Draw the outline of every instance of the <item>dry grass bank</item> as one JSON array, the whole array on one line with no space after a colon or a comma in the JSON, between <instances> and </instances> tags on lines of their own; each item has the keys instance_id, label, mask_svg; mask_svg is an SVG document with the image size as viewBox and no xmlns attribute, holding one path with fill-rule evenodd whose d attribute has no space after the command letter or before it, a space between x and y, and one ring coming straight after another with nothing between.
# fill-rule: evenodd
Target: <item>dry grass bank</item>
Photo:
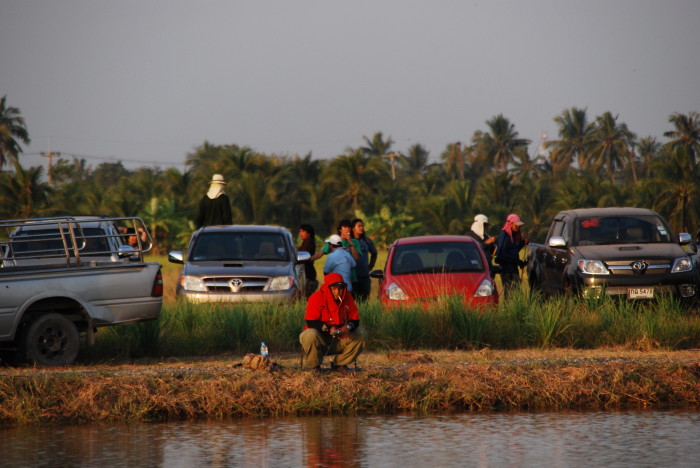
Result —
<instances>
[{"instance_id":1,"label":"dry grass bank","mask_svg":"<svg viewBox=\"0 0 700 468\"><path fill-rule=\"evenodd\" d=\"M0 369L0 425L56 423L82 423L104 421L154 421L206 418L249 417L317 414L364 414L368 413L478 411L529 409L543 410L696 407L700 404L700 352L695 350L668 352L662 351L596 350L590 351L559 349L548 351L508 351L371 353L361 356L361 371L345 375L330 373L321 375L299 370L298 355L273 356L281 369L271 372L253 371L233 366L241 361L237 355L201 360L177 360L55 369Z\"/></svg>"}]
</instances>

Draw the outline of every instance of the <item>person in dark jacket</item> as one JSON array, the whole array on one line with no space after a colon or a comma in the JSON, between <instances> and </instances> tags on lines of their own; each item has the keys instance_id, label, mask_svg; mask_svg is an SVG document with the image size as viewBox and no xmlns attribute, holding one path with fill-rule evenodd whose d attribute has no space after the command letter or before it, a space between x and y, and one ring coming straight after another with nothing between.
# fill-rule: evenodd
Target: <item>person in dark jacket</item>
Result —
<instances>
[{"instance_id":1,"label":"person in dark jacket","mask_svg":"<svg viewBox=\"0 0 700 468\"><path fill-rule=\"evenodd\" d=\"M208 191L202 198L199 203L197 216L195 220L195 224L198 229L202 227L214 225L228 225L233 224L232 217L232 212L230 200L223 190L226 183L223 176L219 174L214 174Z\"/></svg>"},{"instance_id":2,"label":"person in dark jacket","mask_svg":"<svg viewBox=\"0 0 700 468\"><path fill-rule=\"evenodd\" d=\"M347 286L341 275L337 273L329 273L324 278L324 283L319 290L312 294L308 300L305 315L306 326L299 337L303 352L303 367L312 369L320 370L324 355L331 355L335 356L330 368L343 372L347 370L347 365L353 363L362 352L367 340L367 334L360 326L359 312L351 294L347 290Z\"/></svg>"},{"instance_id":3,"label":"person in dark jacket","mask_svg":"<svg viewBox=\"0 0 700 468\"><path fill-rule=\"evenodd\" d=\"M353 295L356 300L360 301L364 301L368 300L371 290L371 281L369 273L373 268L376 262L377 256L377 250L372 240L366 235L364 223L362 219L357 218L352 221L352 234L355 239L359 241L361 249L360 256L357 260L355 269L356 275L356 279L353 283Z\"/></svg>"},{"instance_id":4,"label":"person in dark jacket","mask_svg":"<svg viewBox=\"0 0 700 468\"><path fill-rule=\"evenodd\" d=\"M307 252L312 256L316 253L315 230L313 226L309 224L302 224L299 228L299 238L302 242L298 249L298 250ZM311 294L317 290L318 286L317 275L313 260L304 262L304 269L306 281L305 297L308 298Z\"/></svg>"},{"instance_id":5,"label":"person in dark jacket","mask_svg":"<svg viewBox=\"0 0 700 468\"><path fill-rule=\"evenodd\" d=\"M520 230L523 223L517 214L509 214L499 236L497 242L495 261L502 269L500 273L503 287L503 295L507 298L511 289L519 284L519 267L525 266L526 262L520 259L519 251L527 244L527 239L523 239L522 234Z\"/></svg>"}]
</instances>

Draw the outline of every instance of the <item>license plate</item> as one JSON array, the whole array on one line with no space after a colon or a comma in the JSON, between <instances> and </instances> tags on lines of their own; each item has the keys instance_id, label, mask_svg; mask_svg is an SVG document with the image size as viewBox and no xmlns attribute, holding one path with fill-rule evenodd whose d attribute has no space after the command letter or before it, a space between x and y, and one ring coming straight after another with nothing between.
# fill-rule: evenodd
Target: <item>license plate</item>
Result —
<instances>
[{"instance_id":1,"label":"license plate","mask_svg":"<svg viewBox=\"0 0 700 468\"><path fill-rule=\"evenodd\" d=\"M628 288L628 297L631 299L646 299L654 297L654 288Z\"/></svg>"}]
</instances>

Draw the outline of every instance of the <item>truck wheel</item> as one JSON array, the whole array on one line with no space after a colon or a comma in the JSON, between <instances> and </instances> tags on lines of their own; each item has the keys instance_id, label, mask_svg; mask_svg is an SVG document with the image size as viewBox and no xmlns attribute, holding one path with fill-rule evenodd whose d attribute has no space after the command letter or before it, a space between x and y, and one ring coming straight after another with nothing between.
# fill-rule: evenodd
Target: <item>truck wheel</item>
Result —
<instances>
[{"instance_id":1,"label":"truck wheel","mask_svg":"<svg viewBox=\"0 0 700 468\"><path fill-rule=\"evenodd\" d=\"M61 314L52 313L40 316L30 323L23 337L22 347L29 362L44 366L63 366L71 364L77 357L79 349L79 333L74 323Z\"/></svg>"}]
</instances>

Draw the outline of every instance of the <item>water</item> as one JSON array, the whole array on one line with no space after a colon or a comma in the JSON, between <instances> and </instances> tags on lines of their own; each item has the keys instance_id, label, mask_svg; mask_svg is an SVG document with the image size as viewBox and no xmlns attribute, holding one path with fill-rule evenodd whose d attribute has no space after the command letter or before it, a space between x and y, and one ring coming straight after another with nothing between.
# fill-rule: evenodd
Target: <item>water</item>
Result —
<instances>
[{"instance_id":1,"label":"water","mask_svg":"<svg viewBox=\"0 0 700 468\"><path fill-rule=\"evenodd\" d=\"M558 413L502 413L423 416L301 417L297 418L116 425L56 426L1 429L0 434L0 450L3 467L118 467L307 467L315 466L418 467L597 467L696 467L700 462L700 413L688 411L637 411L633 412Z\"/></svg>"}]
</instances>

